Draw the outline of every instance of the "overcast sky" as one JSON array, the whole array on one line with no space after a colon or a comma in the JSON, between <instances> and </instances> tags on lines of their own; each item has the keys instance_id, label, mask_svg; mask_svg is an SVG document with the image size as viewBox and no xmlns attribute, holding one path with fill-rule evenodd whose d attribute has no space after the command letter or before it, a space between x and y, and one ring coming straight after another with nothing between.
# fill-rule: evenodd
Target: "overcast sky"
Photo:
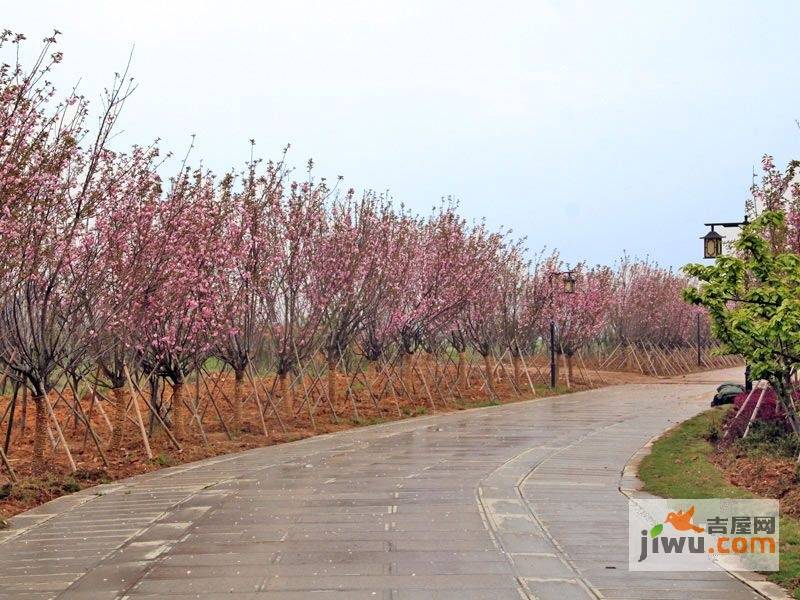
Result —
<instances>
[{"instance_id":1,"label":"overcast sky","mask_svg":"<svg viewBox=\"0 0 800 600\"><path fill-rule=\"evenodd\" d=\"M73 1L5 2L0 27L28 34L30 47L54 27L62 31L61 48L66 54L57 82L81 82L82 91L94 98L124 64L134 43L133 72L140 85L124 112L122 143L162 138L164 149L183 152L196 132L196 156L217 172L240 166L249 156L248 138L256 138L259 157L276 157L291 142L291 161L300 166L313 156L320 175L343 175L349 187L389 190L397 200L424 213L445 194L459 198L465 215L527 235L529 248L558 247L569 261L611 262L624 251L676 266L699 259L704 221L740 219L754 166L767 151L781 163L800 155L800 84L798 74L800 2L681 2L473 1L202 0Z\"/></svg>"}]
</instances>

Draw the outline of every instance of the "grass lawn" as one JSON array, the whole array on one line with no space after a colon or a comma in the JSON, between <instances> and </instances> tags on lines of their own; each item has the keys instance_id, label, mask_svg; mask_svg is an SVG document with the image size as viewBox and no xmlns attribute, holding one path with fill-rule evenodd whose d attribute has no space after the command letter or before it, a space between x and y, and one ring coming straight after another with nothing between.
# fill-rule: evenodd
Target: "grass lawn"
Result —
<instances>
[{"instance_id":1,"label":"grass lawn","mask_svg":"<svg viewBox=\"0 0 800 600\"><path fill-rule=\"evenodd\" d=\"M656 441L651 452L640 465L639 478L643 481L645 490L660 497L683 498L753 498L753 494L728 483L723 472L708 459L714 448L707 438L712 432L717 431L730 407L723 407L707 411L681 424ZM769 580L788 589L796 598L800 599L800 521L783 515L780 525L780 571L765 574Z\"/></svg>"}]
</instances>

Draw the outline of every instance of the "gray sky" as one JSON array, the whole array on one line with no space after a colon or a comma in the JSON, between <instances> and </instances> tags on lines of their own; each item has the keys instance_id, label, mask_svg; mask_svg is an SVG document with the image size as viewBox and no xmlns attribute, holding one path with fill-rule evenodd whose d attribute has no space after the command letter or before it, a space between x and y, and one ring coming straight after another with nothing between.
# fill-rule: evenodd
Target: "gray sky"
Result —
<instances>
[{"instance_id":1,"label":"gray sky","mask_svg":"<svg viewBox=\"0 0 800 600\"><path fill-rule=\"evenodd\" d=\"M37 2L4 5L0 26L28 34L30 48L54 26L63 32L61 48L67 56L57 81L70 84L80 78L83 91L93 98L123 64L135 43L133 71L140 85L124 114L122 143L163 138L162 148L183 153L193 132L197 134L196 156L217 172L241 165L249 155L248 138L256 138L258 156L275 158L286 143L292 143L291 160L300 167L313 156L320 175L344 175L348 186L391 190L395 199L424 212L446 194L459 198L465 215L512 228L528 238L528 247L557 246L569 261L611 262L624 251L676 266L699 259L705 220L739 220L754 166L765 151L775 155L779 165L800 154L800 87L798 77L800 2L608 2L526 0L517 2L430 1L199 1L168 0Z\"/></svg>"}]
</instances>

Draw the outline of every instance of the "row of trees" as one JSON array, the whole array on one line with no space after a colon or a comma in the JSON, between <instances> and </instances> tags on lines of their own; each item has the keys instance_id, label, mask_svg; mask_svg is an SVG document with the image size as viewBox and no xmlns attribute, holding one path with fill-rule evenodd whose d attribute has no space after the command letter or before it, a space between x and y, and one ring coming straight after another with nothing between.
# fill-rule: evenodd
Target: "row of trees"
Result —
<instances>
[{"instance_id":1,"label":"row of trees","mask_svg":"<svg viewBox=\"0 0 800 600\"><path fill-rule=\"evenodd\" d=\"M444 200L426 216L416 215L381 194L348 190L315 175L310 162L302 177L287 167L283 156L274 162L255 159L221 177L188 165L188 155L176 174L164 181L158 144L112 150L112 133L134 85L126 74L119 75L106 93L97 128L88 128L88 101L76 92L59 101L48 77L61 58L51 36L31 68L16 63L0 66L0 366L3 377L28 390L35 405L34 462L41 468L52 409L47 399L50 391L69 388L77 399L82 386L105 389L114 402L112 449L121 444L134 381L151 383L151 405L174 439L182 439L187 419L184 387L188 378L214 358L235 374L231 421L238 426L245 398L241 388L255 370L275 374L269 394L284 399L290 415L298 377L310 360L324 356L328 381L327 402L336 405L335 373L354 356L378 372L387 361L401 365L417 354L456 353L460 370L468 348L484 359L487 375L495 353L511 355L517 381L520 359L541 344L551 320L556 325L559 352L569 359L587 344L642 343L686 347L695 341L695 317L679 300L687 279L646 261L625 258L613 267L575 265L576 292L564 294L557 273L567 268L556 252L529 258L521 240L459 216L456 203ZM12 54L24 38L5 31L0 37L0 52ZM157 390L162 382L171 387L169 406L163 406Z\"/></svg>"}]
</instances>

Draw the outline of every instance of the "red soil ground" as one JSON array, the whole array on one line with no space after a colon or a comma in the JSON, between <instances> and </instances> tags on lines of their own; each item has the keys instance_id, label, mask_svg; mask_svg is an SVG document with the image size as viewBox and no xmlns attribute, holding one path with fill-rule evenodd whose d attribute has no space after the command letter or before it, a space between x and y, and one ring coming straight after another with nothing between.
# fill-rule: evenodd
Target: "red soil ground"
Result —
<instances>
[{"instance_id":1,"label":"red soil ground","mask_svg":"<svg viewBox=\"0 0 800 600\"><path fill-rule=\"evenodd\" d=\"M262 378L257 387L260 401L265 410L265 436L251 384L243 383L243 397L250 397L243 409L241 427L229 438L201 382L198 396L193 383L185 385L185 396L193 401L197 398L205 437L186 409L186 433L180 441L181 450L176 449L162 427L156 424L149 436L153 459L147 457L134 411L129 408L123 445L119 451L108 452L114 409L110 402L100 399L108 420L97 407L93 408L90 393L85 393L80 401L105 452L108 465L104 464L91 436L64 401L52 395L50 399L78 470L71 474L63 445L47 443L48 473L32 478L31 466L34 413L33 404L29 399L24 429L18 400L8 457L20 483L11 486L7 471L0 465L0 520L62 495L93 485L200 459L299 439L358 426L428 414L447 412L483 405L518 401L555 393L542 384L543 373L531 374L536 392L532 393L526 377L516 390L499 370L493 381L496 396L489 395L483 374L476 367L469 373L469 386L463 378L458 390L454 389L455 372L446 380L437 378L434 365L417 365L425 380L413 372L404 376L408 390L394 395L387 392L378 402L372 399L363 380L351 381L348 395L348 378L340 374L335 377L336 399L336 418L321 393L328 380L307 378L303 383L318 398L309 404L303 400L303 386L298 384L291 417L282 394L273 391L273 399L280 413L280 421L268 403L266 391L272 389L273 377ZM231 399L234 391L234 375L216 373L207 377L206 383L230 431L232 427ZM640 374L592 371L590 375L577 376L571 383L571 391L611 384L646 381L651 379ZM151 414L141 399L138 404L147 425ZM372 377L369 384L374 393L386 382ZM0 396L0 417L4 414L11 398ZM0 440L5 440L7 419L2 425ZM73 396L66 392L63 398L74 404ZM53 441L58 439L52 426ZM558 392L567 391L562 385Z\"/></svg>"}]
</instances>

